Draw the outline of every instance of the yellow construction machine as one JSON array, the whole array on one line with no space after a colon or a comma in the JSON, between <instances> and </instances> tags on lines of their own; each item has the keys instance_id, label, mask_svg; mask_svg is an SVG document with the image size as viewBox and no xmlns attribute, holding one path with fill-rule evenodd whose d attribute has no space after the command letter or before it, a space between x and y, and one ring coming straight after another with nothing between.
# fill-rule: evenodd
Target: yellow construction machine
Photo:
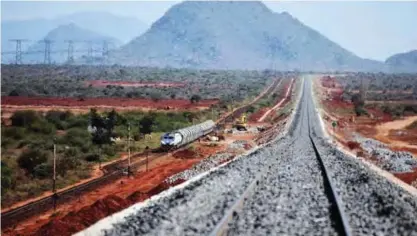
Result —
<instances>
[{"instance_id":1,"label":"yellow construction machine","mask_svg":"<svg viewBox=\"0 0 417 236\"><path fill-rule=\"evenodd\" d=\"M246 114L242 114L240 118L236 119L233 125L233 127L240 131L247 131L247 119Z\"/></svg>"}]
</instances>

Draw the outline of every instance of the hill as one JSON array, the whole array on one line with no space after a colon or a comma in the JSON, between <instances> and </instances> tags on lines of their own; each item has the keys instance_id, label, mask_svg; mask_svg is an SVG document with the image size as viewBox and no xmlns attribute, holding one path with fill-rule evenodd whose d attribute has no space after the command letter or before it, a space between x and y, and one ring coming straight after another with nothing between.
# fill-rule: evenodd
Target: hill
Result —
<instances>
[{"instance_id":1,"label":"hill","mask_svg":"<svg viewBox=\"0 0 417 236\"><path fill-rule=\"evenodd\" d=\"M417 50L413 50L408 52L396 54L388 58L385 62L390 68L390 69L394 71L413 72L417 72Z\"/></svg>"},{"instance_id":2,"label":"hill","mask_svg":"<svg viewBox=\"0 0 417 236\"><path fill-rule=\"evenodd\" d=\"M56 53L51 53L51 61L55 63L61 63L66 62L68 53L68 44L66 40L74 40L74 60L82 56L80 55L87 55L88 46L88 41L93 41L93 56L100 57L102 53L98 50L101 50L103 46L103 41L107 41L112 43L116 46L120 45L120 43L117 39L99 34L93 31L88 30L71 23L72 24L62 25L52 30L41 40L30 46L27 50L28 54L24 56L23 61L25 63L44 63L44 53L30 54L30 52L43 52L45 49L45 44L44 40L51 40L51 52L58 52Z\"/></svg>"},{"instance_id":3,"label":"hill","mask_svg":"<svg viewBox=\"0 0 417 236\"><path fill-rule=\"evenodd\" d=\"M114 63L118 63L131 65L158 66L233 69L256 69L273 68L281 70L288 70L292 69L322 71L320 70L381 70L383 63L360 58L331 41L316 31L308 27L287 13L274 13L261 2L192 2L186 1L173 6L142 35L136 38L111 55Z\"/></svg>"}]
</instances>

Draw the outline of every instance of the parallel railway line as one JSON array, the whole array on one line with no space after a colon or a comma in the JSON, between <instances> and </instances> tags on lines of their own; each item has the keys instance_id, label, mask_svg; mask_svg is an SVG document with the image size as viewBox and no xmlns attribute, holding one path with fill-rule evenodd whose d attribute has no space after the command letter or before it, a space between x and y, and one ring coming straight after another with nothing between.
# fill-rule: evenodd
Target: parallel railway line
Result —
<instances>
[{"instance_id":1,"label":"parallel railway line","mask_svg":"<svg viewBox=\"0 0 417 236\"><path fill-rule=\"evenodd\" d=\"M117 180L124 176L126 167L128 163L128 159L123 159L107 165L103 167L104 175L87 182L62 191L58 191L57 194L56 204L58 205L66 201L79 197L82 193L90 191L106 184ZM1 220L2 224L0 228L4 229L12 226L23 220L35 215L43 213L53 208L54 202L54 195L50 195L37 200L36 200L24 205L12 209L1 213ZM279 85L281 79L277 79L269 86L256 98L251 102L236 109L230 113L216 121L216 125L228 120L238 116L245 111L249 106L270 93ZM167 153L158 153L156 149L154 150L150 150L149 161L151 161L163 157ZM133 170L138 168L141 166L146 165L146 160L141 160L132 163L131 167ZM147 153L138 153L131 158L146 157ZM174 152L182 150L182 148L175 150Z\"/></svg>"}]
</instances>

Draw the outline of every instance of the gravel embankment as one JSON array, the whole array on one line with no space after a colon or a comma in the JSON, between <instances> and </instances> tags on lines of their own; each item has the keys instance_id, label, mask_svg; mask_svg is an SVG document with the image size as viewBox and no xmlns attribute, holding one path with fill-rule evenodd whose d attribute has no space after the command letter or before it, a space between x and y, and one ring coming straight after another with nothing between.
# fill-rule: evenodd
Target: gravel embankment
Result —
<instances>
[{"instance_id":1,"label":"gravel embankment","mask_svg":"<svg viewBox=\"0 0 417 236\"><path fill-rule=\"evenodd\" d=\"M228 235L337 235L338 233L333 224L335 219L330 207L331 201L324 189L323 177L307 133L311 130L325 165L329 168L330 176L340 197L354 235L417 235L417 197L414 196L363 166L356 160L334 150L322 138L321 129L313 108L310 86L311 82L306 79L303 97L287 136L278 139L247 155L237 159L176 191L171 194L153 201L133 214L126 217L124 221L113 225L111 229L105 231L106 235L209 235L225 214L253 181L260 178L254 194L244 201L241 212L234 214Z\"/></svg>"},{"instance_id":2,"label":"gravel embankment","mask_svg":"<svg viewBox=\"0 0 417 236\"><path fill-rule=\"evenodd\" d=\"M417 159L413 157L412 153L401 151L393 151L389 149L386 145L376 140L368 138L364 138L357 134L355 137L358 142L361 143L362 148L373 156L377 159L376 165L388 171L393 172L408 172L413 171L413 168L417 167Z\"/></svg>"},{"instance_id":3,"label":"gravel embankment","mask_svg":"<svg viewBox=\"0 0 417 236\"><path fill-rule=\"evenodd\" d=\"M183 180L187 180L199 174L207 171L213 168L226 161L230 160L233 156L233 154L227 153L218 153L216 154L211 156L203 160L195 165L191 168L174 175L165 180L166 182L170 184L174 183L178 180L182 179Z\"/></svg>"}]
</instances>

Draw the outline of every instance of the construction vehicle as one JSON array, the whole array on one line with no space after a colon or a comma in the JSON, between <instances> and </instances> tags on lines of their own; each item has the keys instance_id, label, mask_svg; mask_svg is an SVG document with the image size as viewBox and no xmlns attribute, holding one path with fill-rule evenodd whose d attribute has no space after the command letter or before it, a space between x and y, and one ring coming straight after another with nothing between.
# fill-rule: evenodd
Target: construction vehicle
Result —
<instances>
[{"instance_id":1,"label":"construction vehicle","mask_svg":"<svg viewBox=\"0 0 417 236\"><path fill-rule=\"evenodd\" d=\"M247 131L247 119L246 114L242 114L240 118L236 119L233 125L233 128L235 128L240 131Z\"/></svg>"}]
</instances>

